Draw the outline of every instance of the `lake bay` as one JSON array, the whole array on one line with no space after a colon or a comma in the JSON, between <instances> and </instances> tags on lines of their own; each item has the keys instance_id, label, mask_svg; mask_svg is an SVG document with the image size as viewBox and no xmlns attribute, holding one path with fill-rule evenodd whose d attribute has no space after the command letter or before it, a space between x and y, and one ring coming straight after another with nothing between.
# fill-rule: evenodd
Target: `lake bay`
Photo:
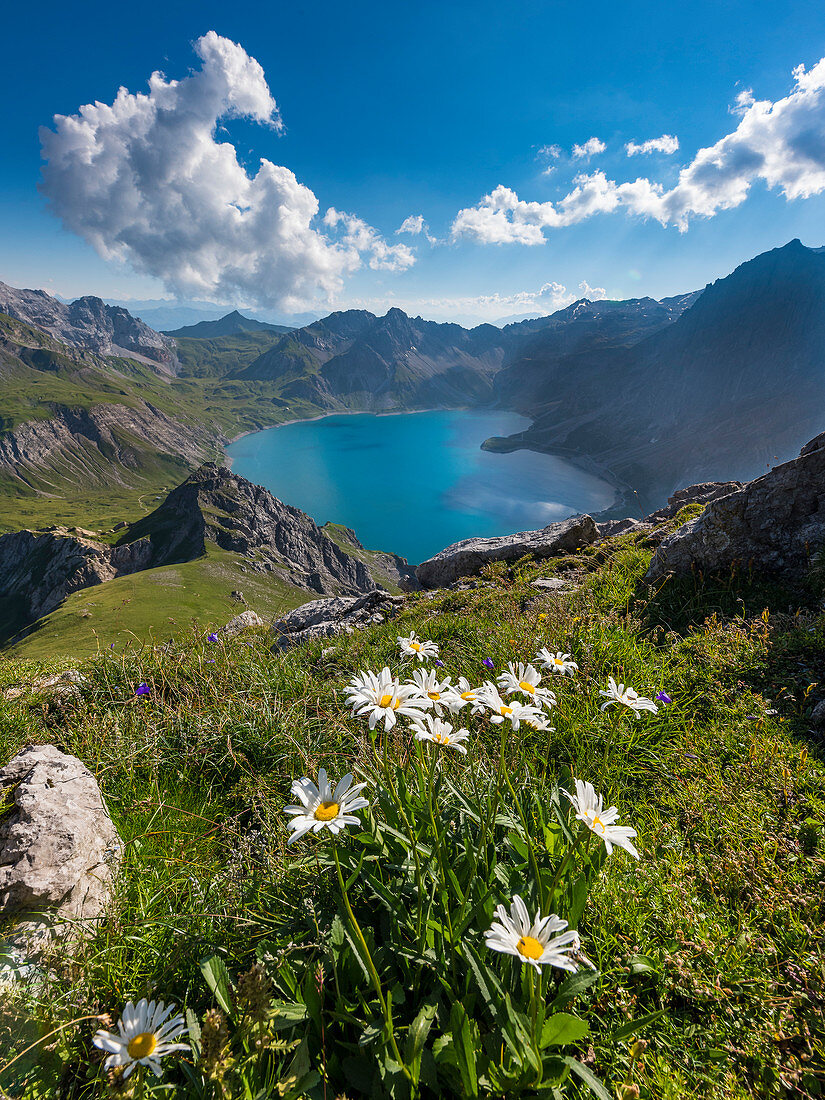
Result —
<instances>
[{"instance_id":1,"label":"lake bay","mask_svg":"<svg viewBox=\"0 0 825 1100\"><path fill-rule=\"evenodd\" d=\"M247 435L226 448L235 472L266 488L287 504L300 508L321 524L329 520L349 526L367 548L394 551L416 564L457 540L475 536L485 537L541 527L579 512L600 510L612 504L615 490L606 482L559 457L523 450L502 454L480 450L482 441L491 436L508 436L529 426L530 420L510 412L435 411L418 413L333 415L314 420L288 424Z\"/></svg>"}]
</instances>

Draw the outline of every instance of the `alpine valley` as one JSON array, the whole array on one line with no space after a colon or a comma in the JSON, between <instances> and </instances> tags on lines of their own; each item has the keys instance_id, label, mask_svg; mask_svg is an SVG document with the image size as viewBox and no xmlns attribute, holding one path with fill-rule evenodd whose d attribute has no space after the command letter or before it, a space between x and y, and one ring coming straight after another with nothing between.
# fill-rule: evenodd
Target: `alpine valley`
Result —
<instances>
[{"instance_id":1,"label":"alpine valley","mask_svg":"<svg viewBox=\"0 0 825 1100\"><path fill-rule=\"evenodd\" d=\"M753 478L821 432L825 397L825 250L793 242L756 257L705 289L658 301L649 298L609 301L582 299L548 317L472 328L414 318L393 307L382 318L363 310L343 310L295 330L251 320L237 312L159 334L125 309L88 296L67 304L41 292L0 286L0 642L25 654L86 651L127 631L176 632L194 619L237 611L240 603L277 615L321 595L360 595L380 586L392 592L416 583L411 566L394 554L362 548L356 533L331 524L319 529L308 517L220 467L224 445L245 432L332 412L502 408L531 418L531 426L516 436L486 440L487 450L531 449L567 457L599 473L616 485L617 503L603 519L625 515L632 494L647 513L661 506L673 491L695 482Z\"/></svg>"}]
</instances>

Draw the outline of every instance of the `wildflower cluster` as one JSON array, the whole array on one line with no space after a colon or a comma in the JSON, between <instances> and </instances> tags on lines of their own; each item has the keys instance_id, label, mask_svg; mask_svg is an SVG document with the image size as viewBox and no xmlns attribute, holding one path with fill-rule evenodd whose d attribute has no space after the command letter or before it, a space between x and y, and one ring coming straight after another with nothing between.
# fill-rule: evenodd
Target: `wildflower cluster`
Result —
<instances>
[{"instance_id":1,"label":"wildflower cluster","mask_svg":"<svg viewBox=\"0 0 825 1100\"><path fill-rule=\"evenodd\" d=\"M317 869L335 869L342 907L328 936L328 955L309 964L304 976L282 957L273 973L259 960L234 985L217 955L201 966L218 1003L198 1025L187 1009L191 1032L174 1005L145 1000L125 1006L116 1031L100 1030L93 1043L105 1053L112 1089L120 1088L136 1068L160 1076L166 1055L191 1051L190 1070L223 1097L242 1087L252 1094L273 1072L305 1088L341 1080L335 1049L352 1049L352 1034L341 1034L328 1055L327 1029L360 1025L382 1037L381 1058L357 1035L361 1055L348 1057L345 1077L355 1072L366 1092L395 1092L394 1079L400 1073L407 1093L419 1096L425 1080L430 1092L490 1096L558 1088L570 1073L599 1092L591 1070L556 1048L579 1041L588 1031L586 1022L559 1010L595 980L595 967L584 954L577 927L601 864L618 846L638 860L634 828L618 824L619 813L588 782L569 775L543 798L529 784L517 792L507 762L510 739L523 728L553 733L552 714L579 668L570 653L541 647L532 661L511 660L499 674L476 683L450 672L435 642L412 635L397 637L401 658L414 663L407 673L362 670L342 689L350 713L369 729L359 767L333 781L325 768L292 781L288 847L312 835L334 841L315 849ZM610 677L601 710L617 703L639 717L658 705ZM309 1039L280 1039L277 1032L309 1020L320 1044L311 1063ZM417 999L405 1024L399 1024L398 989L413 988ZM486 741L493 732L501 743L492 773ZM563 984L553 992L552 972L575 976L576 987ZM443 1034L431 1047L423 1047L434 1020ZM359 989L366 974L372 991L372 1009ZM342 843L348 828L357 832L357 846ZM495 675L495 663L485 657L482 668ZM325 983L325 967L331 967L336 981ZM377 905L389 919L381 924L374 911ZM150 693L143 682L135 694Z\"/></svg>"},{"instance_id":2,"label":"wildflower cluster","mask_svg":"<svg viewBox=\"0 0 825 1100\"><path fill-rule=\"evenodd\" d=\"M394 1061L415 1091L422 1066L398 1045L390 989L377 961L375 933L356 916L360 881L368 894L384 899L399 933L409 928L409 936L392 948L399 959L437 948L428 928L440 927L451 980L477 983L487 994L496 989L517 1033L522 1015L474 945L519 961L525 974L539 974L539 990L530 985L531 1012L520 1035L528 1035L531 1053L486 1064L489 1089L553 1083L558 1067L544 1050L543 1036L565 1033L560 1020L538 1007L543 967L577 974L585 959L576 927L585 901L579 884L576 900L571 900L572 883L592 882L604 858L619 846L638 860L633 828L617 824L618 808L607 807L590 783L571 777L573 790L558 788L551 804L556 822L542 822L546 850L539 853L530 820L543 811L515 792L504 761L508 738L523 726L551 732L550 717L559 700L539 669L563 679L575 677L579 667L569 653L542 648L533 662L511 661L500 674L475 686L465 677L448 674L437 644L412 634L397 637L401 657L416 662L409 675L395 674L387 665L377 672L362 669L346 686L344 694L352 716L366 720L374 767L361 769L365 779L355 784L352 772L333 785L322 767L316 784L307 776L293 782L292 790L299 803L284 808L292 818L290 843L328 829L337 841L348 826L360 829L359 842L367 847L358 860L337 844L330 849L338 878L350 942L370 980L384 1021L383 1034ZM440 750L451 749L473 769L474 745L485 729L501 731L499 768L489 791L472 806L446 776L447 763ZM522 857L520 887L512 870L495 876L497 811L503 797L513 805L512 817L519 824L505 839ZM620 702L639 717L641 710L656 712L656 704L609 679L606 706ZM398 896L388 895L379 868L382 856L394 867L409 867L415 883L397 887ZM476 831L462 846L449 822L451 798L459 802ZM382 733L407 739L401 763L393 765L375 746ZM449 1009L453 1045L469 1041L463 1030L459 1000ZM495 902L496 879L512 884L509 905ZM603 842L602 855L590 852L585 837L594 834ZM508 1026L491 1003L491 1010L507 1044ZM489 913L489 925L473 928L474 914ZM376 849L373 872L363 860L372 843ZM512 973L507 979L515 994L519 984ZM489 887L479 883L484 862ZM482 662L489 672L496 669L489 657ZM428 758L421 750L428 744L435 752ZM460 1064L461 1088L469 1088ZM554 901L563 907L561 913L549 907ZM490 1049L505 1049L497 1038ZM577 834L576 821L589 832Z\"/></svg>"}]
</instances>

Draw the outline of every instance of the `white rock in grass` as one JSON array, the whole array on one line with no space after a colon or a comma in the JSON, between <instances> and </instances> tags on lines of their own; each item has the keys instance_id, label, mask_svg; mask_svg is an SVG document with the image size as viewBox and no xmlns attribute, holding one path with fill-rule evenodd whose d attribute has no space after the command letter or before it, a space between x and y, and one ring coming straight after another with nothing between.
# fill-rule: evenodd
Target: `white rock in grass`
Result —
<instances>
[{"instance_id":1,"label":"white rock in grass","mask_svg":"<svg viewBox=\"0 0 825 1100\"><path fill-rule=\"evenodd\" d=\"M264 620L254 611L248 610L233 618L218 631L219 634L227 638L233 638L240 634L247 629L265 625Z\"/></svg>"},{"instance_id":2,"label":"white rock in grass","mask_svg":"<svg viewBox=\"0 0 825 1100\"><path fill-rule=\"evenodd\" d=\"M111 896L114 872L123 855L123 845L104 804L95 778L80 760L49 745L31 745L19 753L0 771L0 914L18 919L14 932L29 932L47 925L52 934L63 935L72 932L91 936Z\"/></svg>"}]
</instances>

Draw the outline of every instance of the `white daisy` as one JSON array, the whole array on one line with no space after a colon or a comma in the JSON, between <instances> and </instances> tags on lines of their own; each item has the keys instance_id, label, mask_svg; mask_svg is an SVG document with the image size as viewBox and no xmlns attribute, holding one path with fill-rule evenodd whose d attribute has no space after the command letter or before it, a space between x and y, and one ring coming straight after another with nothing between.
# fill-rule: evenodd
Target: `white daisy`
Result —
<instances>
[{"instance_id":1,"label":"white daisy","mask_svg":"<svg viewBox=\"0 0 825 1100\"><path fill-rule=\"evenodd\" d=\"M538 717L525 719L525 724L537 731L555 732L555 727L550 726L549 719L542 715Z\"/></svg>"},{"instance_id":2,"label":"white daisy","mask_svg":"<svg viewBox=\"0 0 825 1100\"><path fill-rule=\"evenodd\" d=\"M176 1004L165 1005L162 1001L147 1001L144 997L136 1006L130 1001L125 1005L116 1033L100 1029L93 1038L94 1045L109 1054L104 1063L105 1070L124 1067L123 1078L127 1079L138 1064L150 1067L156 1076L160 1076L162 1071L160 1060L171 1052L191 1050L189 1045L173 1042L187 1032L181 1014L172 1015L176 1012Z\"/></svg>"},{"instance_id":3,"label":"white daisy","mask_svg":"<svg viewBox=\"0 0 825 1100\"><path fill-rule=\"evenodd\" d=\"M658 707L651 699L638 695L635 690L615 681L613 677L609 677L607 690L600 689L599 694L607 697L607 701L601 707L602 711L614 703L622 704L632 710L637 719L641 718L641 711L646 710L658 714Z\"/></svg>"},{"instance_id":4,"label":"white daisy","mask_svg":"<svg viewBox=\"0 0 825 1100\"><path fill-rule=\"evenodd\" d=\"M531 922L525 903L519 895L514 895L509 915L502 904L496 907L495 914L498 919L485 934L486 946L493 950L509 954L538 969L543 965L552 965L575 973L579 966L572 956L580 950L580 940L578 934L572 931L556 936L551 935L567 928L567 922L554 914L544 917L537 914L535 921Z\"/></svg>"},{"instance_id":5,"label":"white daisy","mask_svg":"<svg viewBox=\"0 0 825 1100\"><path fill-rule=\"evenodd\" d=\"M444 680L439 680L437 672L418 669L413 672L410 680L406 681L406 686L415 688L416 694L423 698L429 707L437 714L441 714L443 709L450 706L451 698L451 679L448 675Z\"/></svg>"},{"instance_id":6,"label":"white daisy","mask_svg":"<svg viewBox=\"0 0 825 1100\"><path fill-rule=\"evenodd\" d=\"M497 677L497 684L509 694L520 692L527 695L532 703L544 705L549 708L556 705L556 695L548 689L540 687L541 676L532 664L515 663L509 662L507 670Z\"/></svg>"},{"instance_id":7,"label":"white daisy","mask_svg":"<svg viewBox=\"0 0 825 1100\"><path fill-rule=\"evenodd\" d=\"M448 747L466 755L468 749L461 743L469 739L469 731L463 728L456 731L451 724L431 715L427 715L424 719L413 720L413 726L416 740L434 742L443 747Z\"/></svg>"},{"instance_id":8,"label":"white daisy","mask_svg":"<svg viewBox=\"0 0 825 1100\"><path fill-rule=\"evenodd\" d=\"M571 802L576 812L576 818L584 823L604 841L607 853L611 855L614 845L621 847L639 860L639 854L630 839L638 834L633 828L613 824L619 816L617 807L609 807L606 811L603 806L603 797L596 794L592 784L576 779L576 795L571 795L568 791L563 792Z\"/></svg>"},{"instance_id":9,"label":"white daisy","mask_svg":"<svg viewBox=\"0 0 825 1100\"><path fill-rule=\"evenodd\" d=\"M538 708L520 703L513 699L504 700L493 683L486 680L477 693L478 700L483 703L490 712L490 720L495 724L502 724L506 719L510 721L514 730L518 730L521 721L535 720L542 717L542 711Z\"/></svg>"},{"instance_id":10,"label":"white daisy","mask_svg":"<svg viewBox=\"0 0 825 1100\"><path fill-rule=\"evenodd\" d=\"M452 684L445 700L450 711L455 714L465 706L470 706L472 714L482 713L485 708L483 703L478 698L479 689L473 688L465 677L460 676L456 684Z\"/></svg>"},{"instance_id":11,"label":"white daisy","mask_svg":"<svg viewBox=\"0 0 825 1100\"><path fill-rule=\"evenodd\" d=\"M369 801L359 795L367 783L353 784L353 776L350 772L340 780L333 791L325 769L321 768L318 774L319 782L317 787L307 776L293 782L291 790L302 804L286 806L284 812L294 816L288 827L294 831L288 842L289 846L311 831L318 832L327 827L335 836L348 825L360 825L359 819L352 812L369 806Z\"/></svg>"},{"instance_id":12,"label":"white daisy","mask_svg":"<svg viewBox=\"0 0 825 1100\"><path fill-rule=\"evenodd\" d=\"M398 714L414 717L429 707L429 701L422 697L416 686L402 685L392 675L388 667L384 667L378 675L367 670L354 677L347 688L347 701L350 705L354 716L368 716L370 730L374 728L383 717L385 731L394 727Z\"/></svg>"},{"instance_id":13,"label":"white daisy","mask_svg":"<svg viewBox=\"0 0 825 1100\"><path fill-rule=\"evenodd\" d=\"M537 654L537 658L547 670L555 673L573 675L578 669L578 664L571 659L571 654L560 651L554 653L546 648L542 648Z\"/></svg>"},{"instance_id":14,"label":"white daisy","mask_svg":"<svg viewBox=\"0 0 825 1100\"><path fill-rule=\"evenodd\" d=\"M402 656L417 658L420 662L428 658L438 658L439 654L439 649L437 644L431 641L418 639L416 634L413 631L408 637L398 636L397 639Z\"/></svg>"}]
</instances>

